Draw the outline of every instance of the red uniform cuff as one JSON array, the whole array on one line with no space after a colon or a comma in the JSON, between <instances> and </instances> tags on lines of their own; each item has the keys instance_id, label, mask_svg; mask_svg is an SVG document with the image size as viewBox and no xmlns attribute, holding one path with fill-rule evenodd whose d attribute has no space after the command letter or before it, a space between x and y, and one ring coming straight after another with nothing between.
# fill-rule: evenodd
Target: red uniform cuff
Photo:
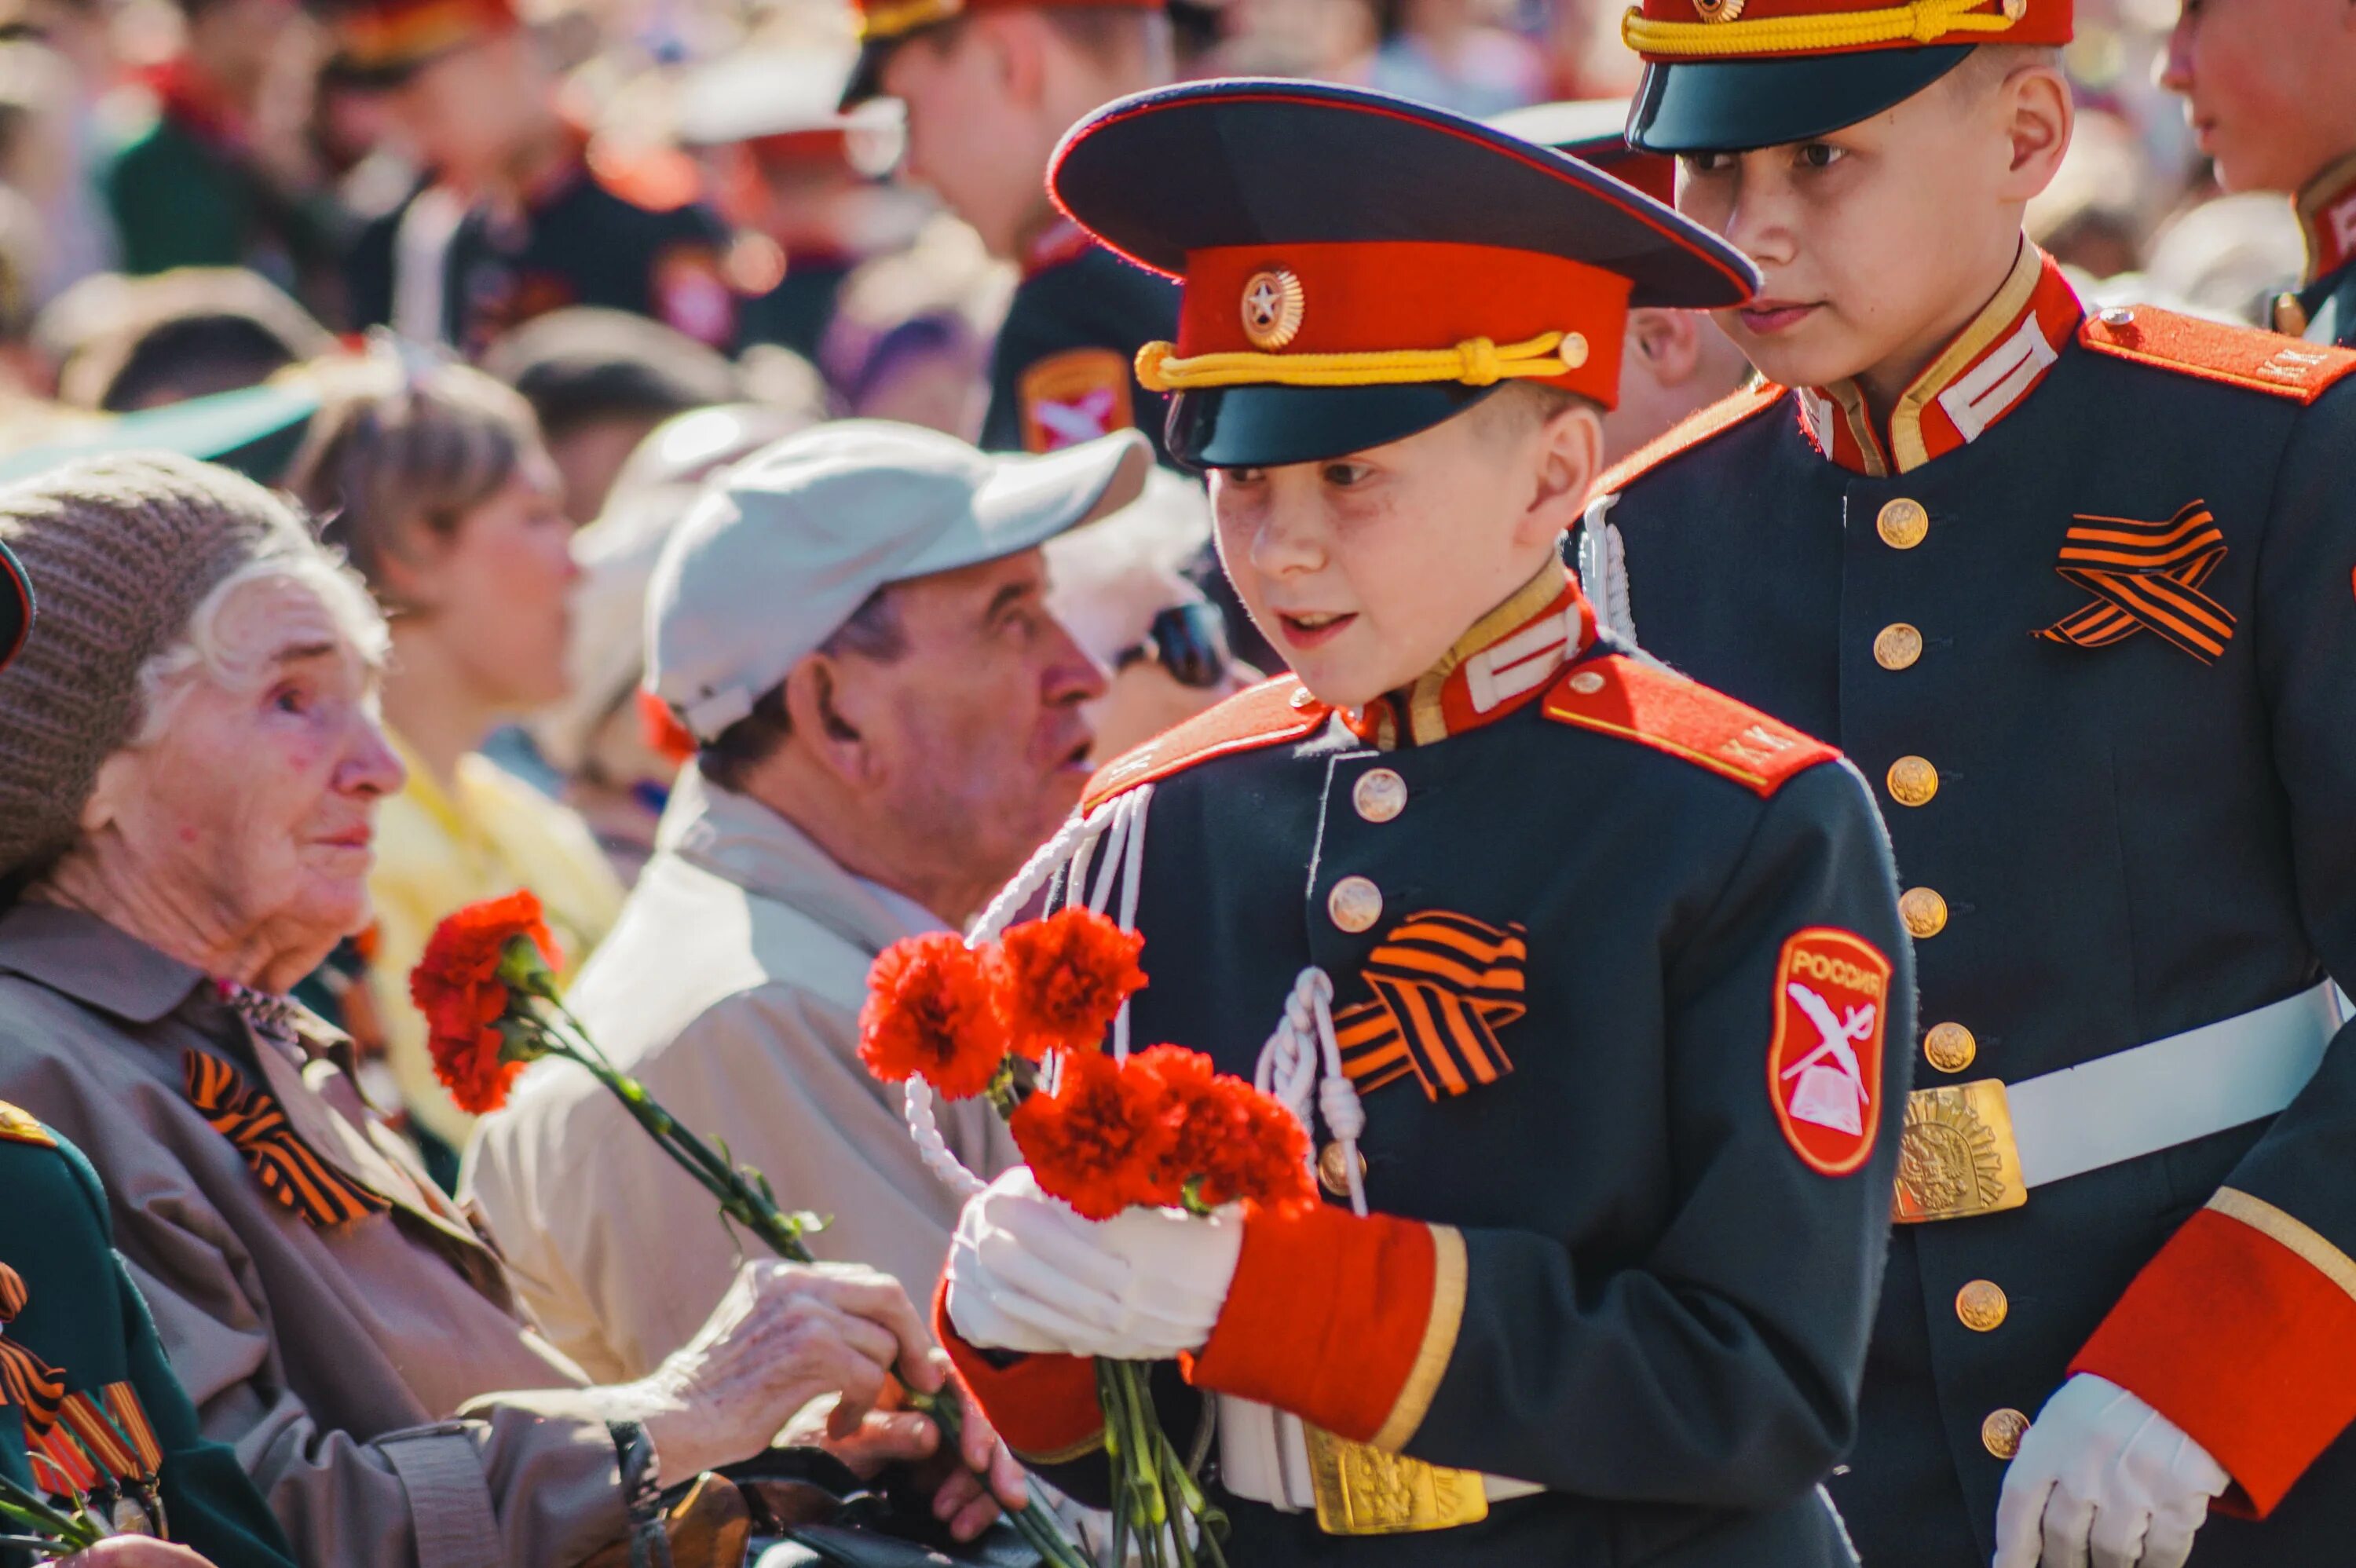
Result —
<instances>
[{"instance_id":1,"label":"red uniform cuff","mask_svg":"<svg viewBox=\"0 0 2356 1568\"><path fill-rule=\"evenodd\" d=\"M1203 1350L1186 1360L1185 1372L1195 1386L1273 1405L1344 1438L1397 1451L1420 1425L1455 1346L1464 1303L1467 1254L1456 1231L1382 1215L1359 1217L1326 1205L1290 1219L1254 1210L1247 1220L1237 1273L1219 1320Z\"/></svg>"},{"instance_id":2,"label":"red uniform cuff","mask_svg":"<svg viewBox=\"0 0 2356 1568\"><path fill-rule=\"evenodd\" d=\"M2289 1213L2229 1187L2187 1222L2144 1270L2071 1365L2071 1371L2099 1375L2138 1395L2187 1432L2225 1468L2236 1485L2221 1502L2222 1511L2264 1517L2276 1506L2295 1481L2356 1417L2356 1262Z\"/></svg>"},{"instance_id":3,"label":"red uniform cuff","mask_svg":"<svg viewBox=\"0 0 2356 1568\"><path fill-rule=\"evenodd\" d=\"M947 1305L948 1283L945 1277L937 1287L932 1314L936 1335L951 1360L958 1375L1009 1446L1020 1457L1033 1465L1059 1465L1080 1458L1102 1445L1103 1421L1093 1360L1053 1353L1018 1355L1001 1364L960 1338L950 1320Z\"/></svg>"}]
</instances>

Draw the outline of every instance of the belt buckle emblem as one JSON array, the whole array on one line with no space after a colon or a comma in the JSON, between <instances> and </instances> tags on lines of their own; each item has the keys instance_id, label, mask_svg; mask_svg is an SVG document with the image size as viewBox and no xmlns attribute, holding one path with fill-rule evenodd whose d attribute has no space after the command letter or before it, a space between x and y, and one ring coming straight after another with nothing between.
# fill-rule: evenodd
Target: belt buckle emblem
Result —
<instances>
[{"instance_id":1,"label":"belt buckle emblem","mask_svg":"<svg viewBox=\"0 0 2356 1568\"><path fill-rule=\"evenodd\" d=\"M2004 1083L1995 1078L1916 1090L1909 1095L1901 1134L1892 1214L1895 1223L1915 1223L1969 1217L2019 1208L2028 1200Z\"/></svg>"},{"instance_id":2,"label":"belt buckle emblem","mask_svg":"<svg viewBox=\"0 0 2356 1568\"><path fill-rule=\"evenodd\" d=\"M1445 1468L1342 1438L1304 1423L1302 1430L1308 1453L1320 1530L1328 1535L1355 1536L1406 1533L1450 1528L1479 1521L1488 1515L1488 1502L1481 1476L1475 1472Z\"/></svg>"}]
</instances>

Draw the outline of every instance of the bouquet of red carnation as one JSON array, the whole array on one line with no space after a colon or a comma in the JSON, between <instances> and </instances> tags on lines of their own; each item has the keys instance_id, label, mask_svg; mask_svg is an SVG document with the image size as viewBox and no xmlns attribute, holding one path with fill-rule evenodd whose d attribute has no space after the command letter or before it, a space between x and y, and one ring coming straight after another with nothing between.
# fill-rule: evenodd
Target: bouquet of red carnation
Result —
<instances>
[{"instance_id":1,"label":"bouquet of red carnation","mask_svg":"<svg viewBox=\"0 0 2356 1568\"><path fill-rule=\"evenodd\" d=\"M1119 1057L1102 1048L1130 997L1145 985L1141 937L1081 907L1010 928L1000 943L971 945L947 932L905 940L884 951L873 969L861 1020L861 1059L886 1083L917 1078L950 1100L986 1093L1005 1119L1040 1188L1088 1220L1107 1221L1133 1206L1179 1209L1202 1216L1236 1202L1290 1211L1315 1203L1306 1131L1288 1107L1238 1078L1214 1072L1207 1056L1166 1044ZM1113 1479L1116 1565L1133 1531L1148 1564L1193 1568L1194 1541L1218 1563L1224 1524L1162 1429L1150 1399L1148 1362L1098 1360L1097 1377Z\"/></svg>"},{"instance_id":2,"label":"bouquet of red carnation","mask_svg":"<svg viewBox=\"0 0 2356 1568\"><path fill-rule=\"evenodd\" d=\"M743 1226L784 1258L804 1264L815 1262L803 1236L824 1226L815 1214L783 1211L766 1179L680 1124L637 1081L616 1069L562 1001L554 969L557 950L534 894L523 891L461 909L437 925L411 979L411 997L429 1024L429 1046L437 1075L461 1109L480 1116L503 1107L515 1080L530 1062L551 1056L569 1061L591 1072L672 1158L715 1198L725 1220ZM1051 1568L1090 1568L1044 1509L1027 1505L1010 1517ZM960 1412L954 1398L909 1392L909 1403L941 1427L945 1449L956 1450Z\"/></svg>"}]
</instances>

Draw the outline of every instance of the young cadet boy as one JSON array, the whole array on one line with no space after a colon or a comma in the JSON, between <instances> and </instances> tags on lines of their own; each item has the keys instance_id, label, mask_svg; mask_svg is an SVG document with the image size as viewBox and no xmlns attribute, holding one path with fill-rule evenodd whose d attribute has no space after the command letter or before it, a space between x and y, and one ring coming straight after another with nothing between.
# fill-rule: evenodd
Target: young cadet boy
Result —
<instances>
[{"instance_id":1,"label":"young cadet boy","mask_svg":"<svg viewBox=\"0 0 2356 1568\"><path fill-rule=\"evenodd\" d=\"M1172 333L1177 297L1166 280L1123 264L1095 244L1047 201L1040 176L1063 133L1083 115L1110 100L1168 81L1173 71L1171 27L1162 0L854 0L862 51L842 101L846 110L881 92L903 101L907 115L907 169L974 228L991 255L1018 263L1023 273L991 352L990 400L979 444L989 450L1050 451L1135 425L1159 443L1164 408L1135 382L1132 366L1140 347Z\"/></svg>"},{"instance_id":2,"label":"young cadet boy","mask_svg":"<svg viewBox=\"0 0 2356 1568\"><path fill-rule=\"evenodd\" d=\"M2199 145L2211 157L2219 182L2229 190L2276 190L2293 194L2308 254L2302 286L2274 302L2275 329L2315 342L2356 347L2356 9L2341 0L2203 0L2183 5L2172 35L2160 83L2183 97Z\"/></svg>"},{"instance_id":3,"label":"young cadet boy","mask_svg":"<svg viewBox=\"0 0 2356 1568\"><path fill-rule=\"evenodd\" d=\"M1636 144L1682 155L1677 203L1762 267L1762 294L1719 317L1770 384L1719 404L1601 480L1580 556L1626 581L1589 592L1624 611L1645 651L1844 748L1874 782L1890 828L1920 971L1926 1079L1907 1107L1892 1249L1855 1458L1833 1487L1866 1560L1923 1568L2060 1564L2287 1568L2347 1562L2356 1413L2356 1046L2338 1030L2328 976L2356 975L2356 737L2346 706L2356 682L2355 354L2134 306L2088 314L2019 224L2067 145L2072 112L2057 48L2072 34L2069 0L1859 11L1833 0L1648 0L1627 28L1648 66L1630 122Z\"/></svg>"},{"instance_id":4,"label":"young cadet boy","mask_svg":"<svg viewBox=\"0 0 2356 1568\"><path fill-rule=\"evenodd\" d=\"M1235 1522L1226 1559L1243 1564L1844 1565L1854 1561L1819 1482L1849 1445L1905 1081L1912 979L1882 834L1858 777L1832 750L1615 645L1556 552L1594 472L1628 305L1729 306L1751 292L1746 267L1667 208L1570 160L1435 109L1363 91L1299 83L1225 80L1110 104L1068 136L1050 176L1060 203L1107 246L1184 282L1179 337L1143 355L1145 383L1173 391L1172 449L1208 471L1223 557L1252 614L1294 667L1108 767L1087 799L1140 814L1136 915L1151 984L1134 999L1131 1039L1199 1049L1227 1073L1293 1075L1329 1201L1302 1217L1197 1222L1144 1211L1091 1225L1014 1172L967 1207L937 1314L967 1378L1018 1449L1085 1496L1101 1429L1087 1355L1186 1361L1163 1414L1181 1448L1204 1430L1187 1405L1216 1398L1215 1496Z\"/></svg>"}]
</instances>

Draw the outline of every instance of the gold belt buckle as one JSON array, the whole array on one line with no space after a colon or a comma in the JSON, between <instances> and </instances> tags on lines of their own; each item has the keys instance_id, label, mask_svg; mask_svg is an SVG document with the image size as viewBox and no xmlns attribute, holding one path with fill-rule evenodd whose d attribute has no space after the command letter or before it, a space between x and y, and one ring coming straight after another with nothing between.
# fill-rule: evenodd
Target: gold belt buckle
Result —
<instances>
[{"instance_id":1,"label":"gold belt buckle","mask_svg":"<svg viewBox=\"0 0 2356 1568\"><path fill-rule=\"evenodd\" d=\"M1342 1438L1304 1423L1302 1427L1308 1453L1320 1529L1328 1535L1353 1536L1406 1533L1451 1528L1483 1520L1490 1511L1482 1477L1476 1472L1445 1468Z\"/></svg>"},{"instance_id":2,"label":"gold belt buckle","mask_svg":"<svg viewBox=\"0 0 2356 1568\"><path fill-rule=\"evenodd\" d=\"M2028 1201L2004 1083L1989 1079L1912 1091L1909 1095L1902 1128L1892 1215L1895 1223L1915 1223L1975 1216L2019 1208Z\"/></svg>"}]
</instances>

